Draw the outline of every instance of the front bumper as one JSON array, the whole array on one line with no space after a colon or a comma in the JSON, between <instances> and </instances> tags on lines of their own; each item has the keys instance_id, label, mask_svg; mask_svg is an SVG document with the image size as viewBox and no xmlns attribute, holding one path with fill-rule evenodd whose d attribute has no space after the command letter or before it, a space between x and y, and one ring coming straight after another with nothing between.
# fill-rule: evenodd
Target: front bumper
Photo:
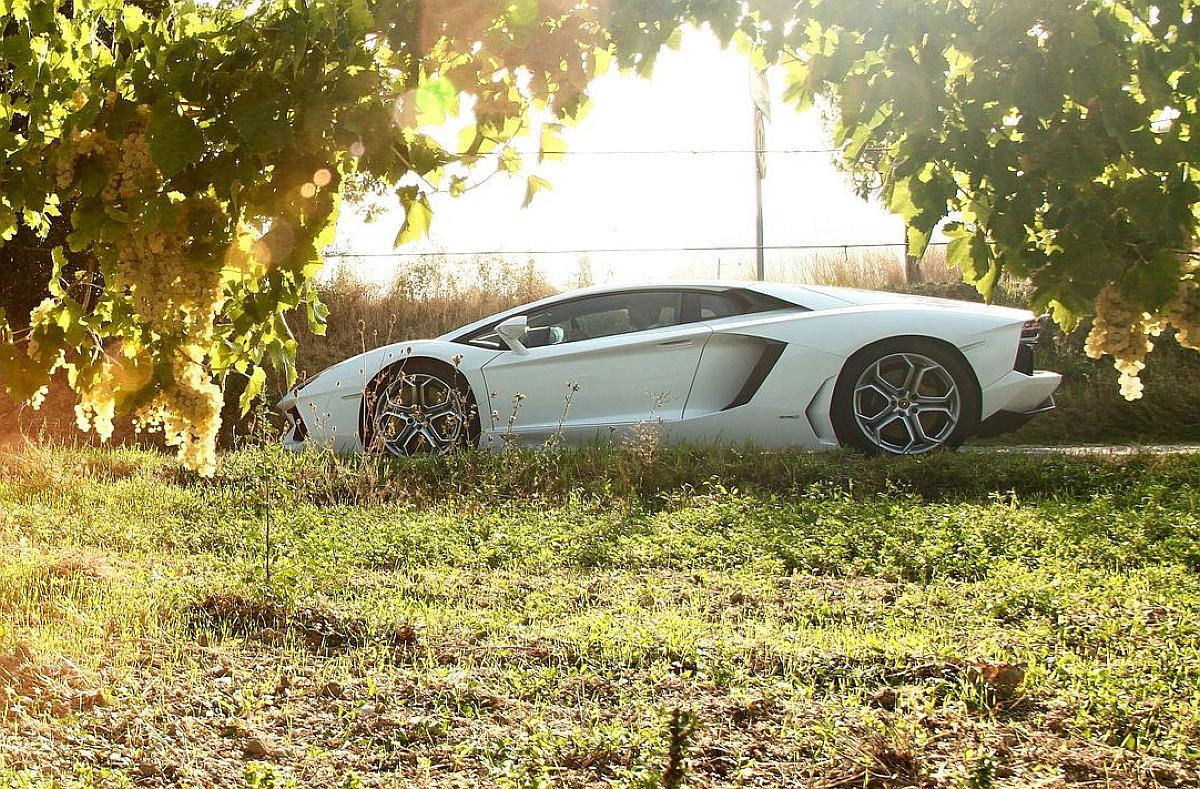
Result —
<instances>
[{"instance_id":1,"label":"front bumper","mask_svg":"<svg viewBox=\"0 0 1200 789\"><path fill-rule=\"evenodd\" d=\"M288 408L282 409L289 424L283 435L281 442L284 449L298 452L304 449L308 434L308 428L299 412L299 408L293 403Z\"/></svg>"}]
</instances>

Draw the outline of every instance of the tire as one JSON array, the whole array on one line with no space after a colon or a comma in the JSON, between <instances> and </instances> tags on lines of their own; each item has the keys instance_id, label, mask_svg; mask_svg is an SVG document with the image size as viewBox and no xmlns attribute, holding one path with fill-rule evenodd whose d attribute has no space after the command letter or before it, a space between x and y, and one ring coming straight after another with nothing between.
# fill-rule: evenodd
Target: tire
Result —
<instances>
[{"instance_id":1,"label":"tire","mask_svg":"<svg viewBox=\"0 0 1200 789\"><path fill-rule=\"evenodd\" d=\"M385 368L366 386L361 414L360 434L365 453L406 457L422 454L445 454L471 446L480 433L476 402L462 373L440 364L421 360L405 360Z\"/></svg>"},{"instance_id":2,"label":"tire","mask_svg":"<svg viewBox=\"0 0 1200 789\"><path fill-rule=\"evenodd\" d=\"M842 445L873 454L912 455L959 447L977 428L980 413L979 392L973 371L957 352L937 342L920 338L898 338L871 345L852 356L840 373L834 392L831 417L837 437Z\"/></svg>"}]
</instances>

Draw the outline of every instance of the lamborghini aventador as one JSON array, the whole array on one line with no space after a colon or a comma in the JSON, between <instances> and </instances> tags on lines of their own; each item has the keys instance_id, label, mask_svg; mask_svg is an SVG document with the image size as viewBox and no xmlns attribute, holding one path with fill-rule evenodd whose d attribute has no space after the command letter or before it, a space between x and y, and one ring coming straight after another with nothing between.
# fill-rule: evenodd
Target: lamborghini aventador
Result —
<instances>
[{"instance_id":1,"label":"lamborghini aventador","mask_svg":"<svg viewBox=\"0 0 1200 789\"><path fill-rule=\"evenodd\" d=\"M291 390L278 405L291 421L284 443L294 449L316 444L338 452L443 453L462 448L613 439L650 423L664 440L733 442L765 448L799 445L815 448L853 447L868 452L914 454L958 446L971 436L1001 433L1054 406L1052 394L1062 380L1057 373L1035 370L1032 361L1041 323L1028 311L949 300L838 288L755 282L673 282L596 288L562 294L496 314L433 339L389 344L338 363Z\"/></svg>"}]
</instances>

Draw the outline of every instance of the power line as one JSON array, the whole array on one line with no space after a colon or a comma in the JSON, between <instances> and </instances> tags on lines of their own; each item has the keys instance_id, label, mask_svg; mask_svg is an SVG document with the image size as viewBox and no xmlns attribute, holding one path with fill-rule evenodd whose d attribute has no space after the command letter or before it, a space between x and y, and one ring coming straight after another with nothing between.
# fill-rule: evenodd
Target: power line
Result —
<instances>
[{"instance_id":1,"label":"power line","mask_svg":"<svg viewBox=\"0 0 1200 789\"><path fill-rule=\"evenodd\" d=\"M335 252L324 254L324 258L389 258L412 257L461 257L507 255L565 255L627 253L632 254L682 252L727 252L756 250L758 245L728 245L724 246L594 248L586 249L526 250L491 250L366 253ZM793 251L830 249L839 250L870 248L904 248L904 243L852 243L847 244L791 245L767 245L762 248L768 251ZM929 246L945 246L949 242L933 242Z\"/></svg>"},{"instance_id":2,"label":"power line","mask_svg":"<svg viewBox=\"0 0 1200 789\"><path fill-rule=\"evenodd\" d=\"M795 155L804 154L829 154L841 152L840 148L798 148L794 149L670 149L648 150L579 150L541 151L543 156L584 156L661 155L740 155L763 154ZM526 152L525 155L533 155L533 152Z\"/></svg>"}]
</instances>

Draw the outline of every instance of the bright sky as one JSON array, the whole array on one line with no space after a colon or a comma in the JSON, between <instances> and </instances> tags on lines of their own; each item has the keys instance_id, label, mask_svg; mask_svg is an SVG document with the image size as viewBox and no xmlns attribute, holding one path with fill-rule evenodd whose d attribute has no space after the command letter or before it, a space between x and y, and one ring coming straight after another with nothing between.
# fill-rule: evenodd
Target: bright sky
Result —
<instances>
[{"instance_id":1,"label":"bright sky","mask_svg":"<svg viewBox=\"0 0 1200 789\"><path fill-rule=\"evenodd\" d=\"M755 243L754 148L749 62L733 49L723 50L711 33L693 30L684 35L682 49L661 54L651 80L611 72L592 85L593 110L565 135L571 155L542 165L538 173L552 183L554 190L538 194L530 208L521 210L526 178L498 176L479 189L457 198L437 194L433 199L434 217L430 239L395 251L506 251L517 262L528 258L527 252L558 250L751 246ZM766 245L903 243L903 222L880 206L868 204L855 196L826 153L769 154L764 191ZM734 278L753 278L754 250L739 251L531 255L555 283L566 284L576 272L580 257L589 257L596 281L654 279L675 276L715 277ZM827 149L831 144L816 112L797 113L783 104L781 74L768 75L773 95L772 121L767 130L766 150ZM368 224L354 211L344 210L338 229L337 250L359 254L388 254L404 214L398 209ZM407 258L355 258L352 267L363 277L384 280ZM714 154L605 155L597 151L737 151ZM768 269L775 262L780 273L803 252L768 251Z\"/></svg>"}]
</instances>

